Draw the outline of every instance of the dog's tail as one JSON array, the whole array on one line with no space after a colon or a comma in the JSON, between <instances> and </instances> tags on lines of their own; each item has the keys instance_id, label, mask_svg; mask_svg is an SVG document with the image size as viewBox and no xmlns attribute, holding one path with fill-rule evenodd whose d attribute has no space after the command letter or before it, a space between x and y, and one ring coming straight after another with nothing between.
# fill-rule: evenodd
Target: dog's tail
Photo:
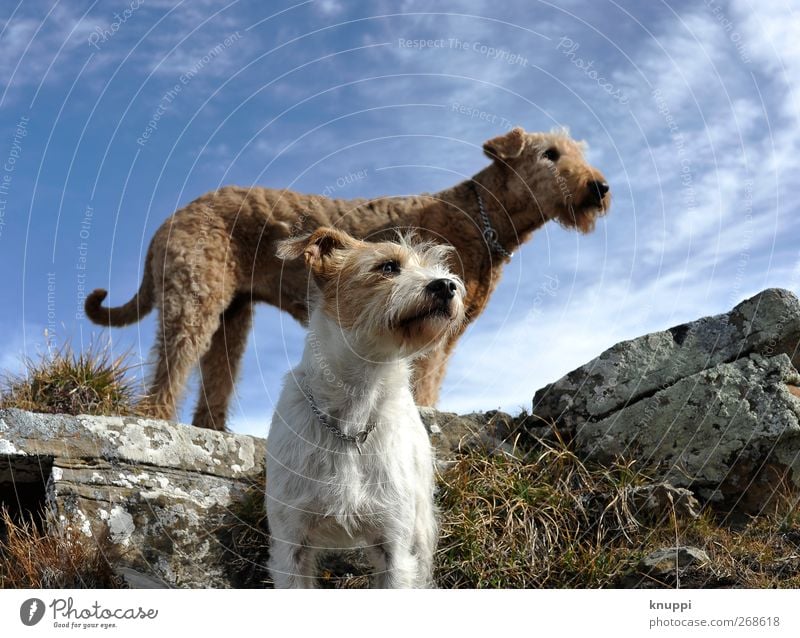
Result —
<instances>
[{"instance_id":1,"label":"dog's tail","mask_svg":"<svg viewBox=\"0 0 800 638\"><path fill-rule=\"evenodd\" d=\"M105 289L96 289L86 297L84 307L87 317L94 323L105 326L124 326L138 321L152 310L154 303L154 289L150 264L150 256L149 251L144 267L143 277L139 289L132 299L123 305L115 307L105 307L101 304L108 294Z\"/></svg>"}]
</instances>

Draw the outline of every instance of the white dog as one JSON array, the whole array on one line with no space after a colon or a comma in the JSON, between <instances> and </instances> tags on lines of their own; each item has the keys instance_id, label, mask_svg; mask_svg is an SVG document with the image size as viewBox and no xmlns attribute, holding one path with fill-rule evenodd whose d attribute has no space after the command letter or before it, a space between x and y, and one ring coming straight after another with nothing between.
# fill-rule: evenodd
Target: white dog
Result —
<instances>
[{"instance_id":1,"label":"white dog","mask_svg":"<svg viewBox=\"0 0 800 638\"><path fill-rule=\"evenodd\" d=\"M282 259L304 257L318 290L309 322L310 329L301 363L288 375L268 434L266 507L271 536L269 567L276 587L315 587L317 554L323 550L364 546L376 572L378 587L423 587L432 585L432 562L438 534L433 498L433 451L410 392L410 361L443 342L464 321L464 285L443 266L448 247L428 244L413 246L406 242L367 243L330 228L320 228L309 237L284 241L277 252Z\"/></svg>"}]
</instances>

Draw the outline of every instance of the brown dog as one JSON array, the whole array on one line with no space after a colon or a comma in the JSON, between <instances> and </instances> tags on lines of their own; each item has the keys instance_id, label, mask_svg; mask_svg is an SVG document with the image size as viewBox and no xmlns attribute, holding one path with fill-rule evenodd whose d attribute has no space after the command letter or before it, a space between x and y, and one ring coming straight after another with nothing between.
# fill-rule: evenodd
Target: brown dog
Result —
<instances>
[{"instance_id":1,"label":"brown dog","mask_svg":"<svg viewBox=\"0 0 800 638\"><path fill-rule=\"evenodd\" d=\"M148 249L140 291L127 303L114 309L101 306L107 291L97 289L85 299L86 316L100 325L117 326L132 324L157 305L161 311L156 346L158 359L146 403L147 412L158 418L174 419L177 401L191 371L199 361L201 372L201 396L192 422L199 427L222 429L251 323L253 303L261 300L282 308L303 323L308 319L308 276L301 263L283 262L276 256L276 242L309 233L322 226L336 227L360 239L382 240L398 229L416 229L423 239L451 244L456 250L450 266L466 285L466 317L472 322L483 310L511 253L548 219L585 233L593 230L596 218L606 212L610 203L609 187L600 171L586 164L581 145L562 132L529 133L518 127L483 144L484 152L494 161L472 178L436 194L372 199L342 200L264 188L225 187L202 196L174 214L157 231ZM464 327L441 348L419 362L415 374L415 398L420 405L433 405L436 401L448 358Z\"/></svg>"}]
</instances>

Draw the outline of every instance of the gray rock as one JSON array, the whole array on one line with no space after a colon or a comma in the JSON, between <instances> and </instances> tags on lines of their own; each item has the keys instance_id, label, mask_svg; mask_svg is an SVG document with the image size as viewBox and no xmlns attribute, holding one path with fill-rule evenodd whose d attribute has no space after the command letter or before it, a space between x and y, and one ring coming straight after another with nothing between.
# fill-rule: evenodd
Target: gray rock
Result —
<instances>
[{"instance_id":1,"label":"gray rock","mask_svg":"<svg viewBox=\"0 0 800 638\"><path fill-rule=\"evenodd\" d=\"M640 515L644 514L651 518L659 520L671 515L674 511L675 516L695 519L699 517L700 507L699 503L692 492L688 489L676 487L666 482L641 485L631 488L629 497L633 503L636 513Z\"/></svg>"},{"instance_id":2,"label":"gray rock","mask_svg":"<svg viewBox=\"0 0 800 638\"><path fill-rule=\"evenodd\" d=\"M789 391L788 384L797 385L800 377L786 354L767 358L753 354L747 358L717 366L690 376L597 422L586 422L575 432L575 447L580 456L605 463L619 457L637 460L639 467L678 487L689 488L704 498L728 509L757 513L768 507L781 484L800 489L800 400Z\"/></svg>"},{"instance_id":3,"label":"gray rock","mask_svg":"<svg viewBox=\"0 0 800 638\"><path fill-rule=\"evenodd\" d=\"M616 585L623 588L649 589L656 588L711 588L736 586L738 582L724 572L719 572L705 551L696 547L688 546L664 547L652 552L632 566L631 571L621 576Z\"/></svg>"},{"instance_id":4,"label":"gray rock","mask_svg":"<svg viewBox=\"0 0 800 638\"><path fill-rule=\"evenodd\" d=\"M62 525L73 528L89 538L107 539L117 556L116 565L131 586L228 587L236 584L236 574L230 573L231 556L222 539L224 531L236 518L232 510L254 484L263 483L265 450L263 439L212 431L174 423L129 417L68 416L34 414L12 409L0 411L0 490L13 489L45 500L21 504L34 511L46 503Z\"/></svg>"},{"instance_id":5,"label":"gray rock","mask_svg":"<svg viewBox=\"0 0 800 638\"><path fill-rule=\"evenodd\" d=\"M164 589L169 587L166 583L162 581L127 567L118 567L113 570L116 575L123 579L124 583L131 589Z\"/></svg>"},{"instance_id":6,"label":"gray rock","mask_svg":"<svg viewBox=\"0 0 800 638\"><path fill-rule=\"evenodd\" d=\"M479 449L489 453L501 453L515 455L513 437L518 428L517 423L525 418L515 418L505 413L498 411L460 415L453 413L440 412L432 408L419 406L418 410L436 452L436 460L441 470L449 466L457 453L471 449Z\"/></svg>"},{"instance_id":7,"label":"gray rock","mask_svg":"<svg viewBox=\"0 0 800 638\"><path fill-rule=\"evenodd\" d=\"M579 456L606 463L618 457L636 460L638 467L677 487L689 488L716 505L756 514L771 503L779 485L800 489L800 379L796 367L800 362L800 301L789 291L769 289L739 304L727 314L706 318L615 345L590 362L536 393L534 400L535 417L553 423L574 442Z\"/></svg>"},{"instance_id":8,"label":"gray rock","mask_svg":"<svg viewBox=\"0 0 800 638\"><path fill-rule=\"evenodd\" d=\"M700 566L710 562L708 554L701 549L689 546L680 546L658 549L642 559L639 565L639 570L652 576L660 577L669 575L692 566Z\"/></svg>"},{"instance_id":9,"label":"gray rock","mask_svg":"<svg viewBox=\"0 0 800 638\"><path fill-rule=\"evenodd\" d=\"M698 372L757 353L769 358L781 353L788 354L796 368L800 366L800 302L789 290L768 289L738 305L729 313L701 319L614 345L595 359L535 393L532 410L536 416L554 423L567 432L573 431L584 422L603 419Z\"/></svg>"}]
</instances>

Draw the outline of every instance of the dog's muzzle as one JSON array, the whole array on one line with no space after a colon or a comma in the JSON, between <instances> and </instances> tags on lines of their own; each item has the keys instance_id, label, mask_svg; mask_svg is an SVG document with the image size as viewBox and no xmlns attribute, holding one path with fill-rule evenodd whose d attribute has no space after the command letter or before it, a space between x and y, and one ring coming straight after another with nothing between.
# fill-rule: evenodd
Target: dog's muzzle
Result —
<instances>
[{"instance_id":1,"label":"dog's muzzle","mask_svg":"<svg viewBox=\"0 0 800 638\"><path fill-rule=\"evenodd\" d=\"M442 278L431 281L426 287L426 290L439 301L449 303L455 295L457 290L457 285L453 280L446 278Z\"/></svg>"},{"instance_id":2,"label":"dog's muzzle","mask_svg":"<svg viewBox=\"0 0 800 638\"><path fill-rule=\"evenodd\" d=\"M609 192L610 186L606 181L595 180L588 183L587 186L591 199L593 199L596 204L600 204L605 196Z\"/></svg>"}]
</instances>

